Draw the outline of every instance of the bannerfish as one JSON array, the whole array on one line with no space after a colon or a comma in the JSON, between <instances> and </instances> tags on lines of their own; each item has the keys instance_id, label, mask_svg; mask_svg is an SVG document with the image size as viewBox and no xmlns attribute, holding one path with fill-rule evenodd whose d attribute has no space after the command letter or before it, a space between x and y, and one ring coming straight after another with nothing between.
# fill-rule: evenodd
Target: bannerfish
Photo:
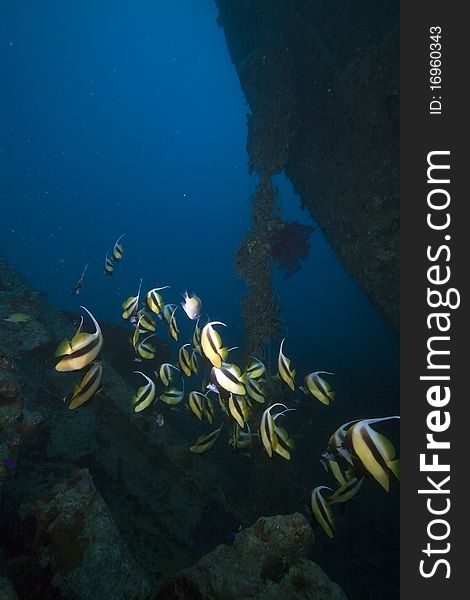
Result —
<instances>
[{"instance_id":1,"label":"bannerfish","mask_svg":"<svg viewBox=\"0 0 470 600\"><path fill-rule=\"evenodd\" d=\"M345 445L348 450L357 457L367 472L388 492L389 490L389 473L392 472L399 481L400 475L400 460L395 458L396 453L393 445L388 438L372 429L371 425L391 419L400 419L399 415L389 417L362 420L352 426L348 432Z\"/></svg>"},{"instance_id":2,"label":"bannerfish","mask_svg":"<svg viewBox=\"0 0 470 600\"><path fill-rule=\"evenodd\" d=\"M246 449L250 445L252 441L252 437L257 434L252 434L249 426L247 423L247 433L241 428L238 423L232 428L229 438L229 444L235 449Z\"/></svg>"},{"instance_id":3,"label":"bannerfish","mask_svg":"<svg viewBox=\"0 0 470 600\"><path fill-rule=\"evenodd\" d=\"M201 420L203 415L204 407L205 400L206 396L200 392L195 391L191 391L189 395L189 406L191 410L198 419Z\"/></svg>"},{"instance_id":4,"label":"bannerfish","mask_svg":"<svg viewBox=\"0 0 470 600\"><path fill-rule=\"evenodd\" d=\"M314 488L311 494L311 508L313 515L328 537L333 538L335 529L335 521L333 515L332 510L324 496L321 494L322 490L327 490L331 492L334 490L326 486L319 486Z\"/></svg>"},{"instance_id":5,"label":"bannerfish","mask_svg":"<svg viewBox=\"0 0 470 600\"><path fill-rule=\"evenodd\" d=\"M179 329L177 325L175 314L178 307L176 306L171 315L169 325L169 332L171 337L176 341L178 341L179 335Z\"/></svg>"},{"instance_id":6,"label":"bannerfish","mask_svg":"<svg viewBox=\"0 0 470 600\"><path fill-rule=\"evenodd\" d=\"M273 450L285 459L290 461L291 455L291 451L294 447L294 441L289 436L285 428L279 427L275 425L274 431L276 435L277 443L273 445Z\"/></svg>"},{"instance_id":7,"label":"bannerfish","mask_svg":"<svg viewBox=\"0 0 470 600\"><path fill-rule=\"evenodd\" d=\"M140 281L137 296L129 296L122 304L123 311L122 316L123 320L128 320L128 319L136 316L138 311L138 307L142 282L141 278Z\"/></svg>"},{"instance_id":8,"label":"bannerfish","mask_svg":"<svg viewBox=\"0 0 470 600\"><path fill-rule=\"evenodd\" d=\"M192 339L192 344L195 350L199 351L201 343L201 330L199 326L199 318L196 323Z\"/></svg>"},{"instance_id":9,"label":"bannerfish","mask_svg":"<svg viewBox=\"0 0 470 600\"><path fill-rule=\"evenodd\" d=\"M106 255L104 265L104 270L105 274L109 276L113 274L114 270L114 263L113 259L109 256L109 252L107 252Z\"/></svg>"},{"instance_id":10,"label":"bannerfish","mask_svg":"<svg viewBox=\"0 0 470 600\"><path fill-rule=\"evenodd\" d=\"M146 303L150 311L151 311L155 314L159 315L163 310L165 305L162 296L159 292L165 289L171 288L169 286L164 286L162 287L154 288L147 292L146 297Z\"/></svg>"},{"instance_id":11,"label":"bannerfish","mask_svg":"<svg viewBox=\"0 0 470 600\"><path fill-rule=\"evenodd\" d=\"M137 314L138 318L139 328L141 329L141 333L144 333L146 331L152 331L152 332L156 330L156 322L146 311L142 309Z\"/></svg>"},{"instance_id":12,"label":"bannerfish","mask_svg":"<svg viewBox=\"0 0 470 600\"><path fill-rule=\"evenodd\" d=\"M278 432L276 431L275 420L280 416L284 415L285 413L296 409L288 409L287 406L281 403L275 403L265 410L262 416L260 427L261 440L270 458L273 456L273 452L279 443L278 436ZM285 409L274 416L270 413L276 406L280 406Z\"/></svg>"},{"instance_id":13,"label":"bannerfish","mask_svg":"<svg viewBox=\"0 0 470 600\"><path fill-rule=\"evenodd\" d=\"M112 255L115 261L118 261L122 259L123 255L124 249L123 245L119 243L121 239L126 235L122 234L117 240L115 243L113 248Z\"/></svg>"},{"instance_id":14,"label":"bannerfish","mask_svg":"<svg viewBox=\"0 0 470 600\"><path fill-rule=\"evenodd\" d=\"M168 325L170 324L171 318L174 311L177 307L177 305L173 304L168 304L164 305L162 313L163 313L163 318Z\"/></svg>"},{"instance_id":15,"label":"bannerfish","mask_svg":"<svg viewBox=\"0 0 470 600\"><path fill-rule=\"evenodd\" d=\"M232 363L222 363L220 368L213 367L211 373L211 374L215 379L218 385L230 393L242 396L246 394L246 389L241 371L237 365Z\"/></svg>"},{"instance_id":16,"label":"bannerfish","mask_svg":"<svg viewBox=\"0 0 470 600\"><path fill-rule=\"evenodd\" d=\"M320 374L330 375L334 375L333 373L322 371L317 371L307 375L304 381L305 385L299 388L307 395L311 394L315 398L325 405L329 405L330 401L335 399L335 394L332 390L330 385L324 378L320 377Z\"/></svg>"},{"instance_id":17,"label":"bannerfish","mask_svg":"<svg viewBox=\"0 0 470 600\"><path fill-rule=\"evenodd\" d=\"M192 368L191 359L188 350L185 348L190 347L189 343L185 344L179 349L178 358L179 365L184 374L189 378L192 374Z\"/></svg>"},{"instance_id":18,"label":"bannerfish","mask_svg":"<svg viewBox=\"0 0 470 600\"><path fill-rule=\"evenodd\" d=\"M138 343L136 350L137 353L140 358L150 360L154 359L156 355L156 349L155 345L148 341L150 338L155 337L155 334L151 334L144 339Z\"/></svg>"},{"instance_id":19,"label":"bannerfish","mask_svg":"<svg viewBox=\"0 0 470 600\"><path fill-rule=\"evenodd\" d=\"M245 370L245 374L252 380L256 380L262 377L266 373L266 368L262 361L252 356L253 359Z\"/></svg>"},{"instance_id":20,"label":"bannerfish","mask_svg":"<svg viewBox=\"0 0 470 600\"><path fill-rule=\"evenodd\" d=\"M214 367L219 368L221 367L222 363L228 356L228 348L223 346L222 340L220 334L214 329L213 325L220 325L226 327L224 323L217 321L213 321L207 323L203 328L201 334L201 346L204 356L211 362Z\"/></svg>"},{"instance_id":21,"label":"bannerfish","mask_svg":"<svg viewBox=\"0 0 470 600\"><path fill-rule=\"evenodd\" d=\"M214 444L218 438L223 427L223 424L221 427L206 435L199 436L196 441L194 445L190 447L190 452L198 454L201 454L211 449Z\"/></svg>"},{"instance_id":22,"label":"bannerfish","mask_svg":"<svg viewBox=\"0 0 470 600\"><path fill-rule=\"evenodd\" d=\"M75 409L89 401L99 390L101 383L103 370L101 364L93 364L84 376L80 384L75 386L73 390L73 395L69 404L68 407L71 411Z\"/></svg>"},{"instance_id":23,"label":"bannerfish","mask_svg":"<svg viewBox=\"0 0 470 600\"><path fill-rule=\"evenodd\" d=\"M242 430L243 429L249 416L249 409L246 400L243 396L239 396L234 394L230 394L228 404L229 411L231 415L236 421Z\"/></svg>"},{"instance_id":24,"label":"bannerfish","mask_svg":"<svg viewBox=\"0 0 470 600\"><path fill-rule=\"evenodd\" d=\"M181 304L184 310L188 317L192 320L196 320L200 317L202 310L202 302L200 298L194 294L190 296L186 290L183 295L184 300Z\"/></svg>"},{"instance_id":25,"label":"bannerfish","mask_svg":"<svg viewBox=\"0 0 470 600\"><path fill-rule=\"evenodd\" d=\"M259 403L265 403L265 394L263 386L261 381L256 379L251 379L250 377L246 377L246 389L249 397L253 400Z\"/></svg>"},{"instance_id":26,"label":"bannerfish","mask_svg":"<svg viewBox=\"0 0 470 600\"><path fill-rule=\"evenodd\" d=\"M74 288L71 292L71 295L78 295L83 287L84 283L84 279L88 266L88 262L84 269L80 278L77 283L76 283Z\"/></svg>"},{"instance_id":27,"label":"bannerfish","mask_svg":"<svg viewBox=\"0 0 470 600\"><path fill-rule=\"evenodd\" d=\"M71 341L64 339L59 345L55 353L55 357L63 357L57 364L55 369L60 372L65 372L78 370L82 369L92 363L98 355L103 345L103 338L100 326L90 311L85 306L80 307L87 312L91 319L95 327L95 333L87 333L82 331L83 323L83 317L75 335Z\"/></svg>"},{"instance_id":28,"label":"bannerfish","mask_svg":"<svg viewBox=\"0 0 470 600\"><path fill-rule=\"evenodd\" d=\"M364 478L359 479L354 477L349 481L341 486L331 495L327 497L328 504L332 505L336 503L343 503L348 501L355 497L358 493L361 486L363 482Z\"/></svg>"},{"instance_id":29,"label":"bannerfish","mask_svg":"<svg viewBox=\"0 0 470 600\"><path fill-rule=\"evenodd\" d=\"M278 359L278 367L279 375L281 378L290 388L293 392L295 389L295 385L294 380L296 371L291 369L291 363L290 359L286 357L283 353L283 346L285 341L285 337L281 342Z\"/></svg>"},{"instance_id":30,"label":"bannerfish","mask_svg":"<svg viewBox=\"0 0 470 600\"><path fill-rule=\"evenodd\" d=\"M143 373L139 371L134 371L134 373L142 375L146 380L146 384L138 388L136 393L132 400L134 407L134 412L139 412L145 409L152 404L155 398L156 386L152 379Z\"/></svg>"},{"instance_id":31,"label":"bannerfish","mask_svg":"<svg viewBox=\"0 0 470 600\"><path fill-rule=\"evenodd\" d=\"M183 400L185 391L184 388L184 380L182 377L182 390L172 385L168 387L160 394L159 399L165 403L172 406L178 404Z\"/></svg>"},{"instance_id":32,"label":"bannerfish","mask_svg":"<svg viewBox=\"0 0 470 600\"><path fill-rule=\"evenodd\" d=\"M161 380L164 386L168 387L173 380L176 371L180 376L180 370L175 366L169 363L163 363L159 369L158 376Z\"/></svg>"}]
</instances>

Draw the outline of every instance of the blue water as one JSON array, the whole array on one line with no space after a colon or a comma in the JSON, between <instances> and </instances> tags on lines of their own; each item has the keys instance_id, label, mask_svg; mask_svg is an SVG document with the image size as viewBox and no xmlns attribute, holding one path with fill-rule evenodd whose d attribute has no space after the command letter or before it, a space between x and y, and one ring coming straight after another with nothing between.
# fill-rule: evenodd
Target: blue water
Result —
<instances>
[{"instance_id":1,"label":"blue water","mask_svg":"<svg viewBox=\"0 0 470 600\"><path fill-rule=\"evenodd\" d=\"M145 1L136 3L117 1L68 1L30 2L4 1L0 9L0 78L2 85L0 119L0 252L59 308L75 311L83 303L101 320L121 323L121 301L136 292L141 277L144 291L157 286L172 285L167 300L179 303L183 290L195 291L203 300L206 313L231 325L229 345L240 343L244 332L239 301L247 287L234 275L233 260L239 242L250 228L250 202L257 180L247 172L246 115L249 111L226 47L223 30L216 26L217 11L212 0ZM287 354L295 360L298 371L325 370L334 372L339 406L326 419L325 441L340 417L377 416L398 406L398 336L344 270L319 228L311 236L311 251L301 270L287 279L282 272L275 273L275 287L281 309ZM276 178L284 219L313 223L283 174ZM111 278L103 274L104 257L122 233L126 253ZM88 262L89 266L81 295L71 296L70 291ZM278 339L271 345L273 367L278 347Z\"/></svg>"}]
</instances>

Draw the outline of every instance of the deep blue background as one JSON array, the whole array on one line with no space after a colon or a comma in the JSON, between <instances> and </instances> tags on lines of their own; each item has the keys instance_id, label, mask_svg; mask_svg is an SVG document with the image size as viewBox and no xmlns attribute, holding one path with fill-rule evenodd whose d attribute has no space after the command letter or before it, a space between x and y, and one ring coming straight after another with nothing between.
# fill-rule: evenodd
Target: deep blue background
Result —
<instances>
[{"instance_id":1,"label":"deep blue background","mask_svg":"<svg viewBox=\"0 0 470 600\"><path fill-rule=\"evenodd\" d=\"M248 173L245 147L247 106L225 45L223 32L216 24L217 12L212 0L144 1L136 3L117 1L84 2L58 1L41 2L31 1L1 3L0 58L1 101L0 120L0 188L1 200L0 251L59 307L76 310L82 302L99 318L119 322L121 300L136 291L141 276L144 290L161 285L173 285L167 301L178 302L183 289L194 290L203 298L208 315L229 323L228 344L239 344L242 333L239 300L246 287L233 273L233 254L249 227L250 201L256 182ZM287 280L278 272L276 289L282 309L287 352L300 373L321 369L335 371L341 414L352 419L387 388L398 403L398 338L344 271L318 229L312 237L311 255L301 271ZM301 210L288 181L278 177L283 217L311 223L309 215ZM124 232L125 257L110 279L102 273L105 253ZM74 297L68 293L88 261L90 265L82 295ZM371 406L368 417L381 412Z\"/></svg>"}]
</instances>

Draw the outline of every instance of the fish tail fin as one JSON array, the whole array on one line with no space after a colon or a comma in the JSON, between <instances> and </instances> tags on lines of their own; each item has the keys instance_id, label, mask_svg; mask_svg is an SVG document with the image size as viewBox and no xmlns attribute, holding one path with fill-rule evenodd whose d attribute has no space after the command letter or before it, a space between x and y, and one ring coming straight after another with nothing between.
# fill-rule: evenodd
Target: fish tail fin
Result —
<instances>
[{"instance_id":1,"label":"fish tail fin","mask_svg":"<svg viewBox=\"0 0 470 600\"><path fill-rule=\"evenodd\" d=\"M400 480L400 459L395 459L397 460L394 460L389 463L389 467L392 472L398 481Z\"/></svg>"},{"instance_id":2,"label":"fish tail fin","mask_svg":"<svg viewBox=\"0 0 470 600\"><path fill-rule=\"evenodd\" d=\"M335 400L335 397L336 395L334 391L330 391L328 395L331 401Z\"/></svg>"}]
</instances>

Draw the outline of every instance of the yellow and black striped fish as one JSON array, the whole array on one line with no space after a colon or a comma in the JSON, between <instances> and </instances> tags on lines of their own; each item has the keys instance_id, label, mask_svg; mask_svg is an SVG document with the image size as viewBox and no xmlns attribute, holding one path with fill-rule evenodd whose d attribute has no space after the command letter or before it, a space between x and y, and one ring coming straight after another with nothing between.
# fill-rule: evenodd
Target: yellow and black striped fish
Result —
<instances>
[{"instance_id":1,"label":"yellow and black striped fish","mask_svg":"<svg viewBox=\"0 0 470 600\"><path fill-rule=\"evenodd\" d=\"M233 427L229 437L229 444L235 449L245 449L252 444L252 436L257 434L252 434L248 424L247 423L247 428L248 432L243 431L237 423Z\"/></svg>"},{"instance_id":2,"label":"yellow and black striped fish","mask_svg":"<svg viewBox=\"0 0 470 600\"><path fill-rule=\"evenodd\" d=\"M275 403L265 410L262 416L260 427L261 440L270 458L273 456L273 452L279 443L278 437L278 433L276 430L275 419L294 409L288 409L286 405L279 403ZM273 416L270 412L277 406L284 408L285 409Z\"/></svg>"},{"instance_id":3,"label":"yellow and black striped fish","mask_svg":"<svg viewBox=\"0 0 470 600\"><path fill-rule=\"evenodd\" d=\"M183 399L184 395L184 381L182 389L177 388L173 386L168 387L160 394L159 399L165 403L169 405L176 405L180 403Z\"/></svg>"},{"instance_id":4,"label":"yellow and black striped fish","mask_svg":"<svg viewBox=\"0 0 470 600\"><path fill-rule=\"evenodd\" d=\"M109 253L107 253L105 259L104 266L104 270L105 274L110 275L112 275L114 271L114 263L113 259L109 256Z\"/></svg>"},{"instance_id":5,"label":"yellow and black striped fish","mask_svg":"<svg viewBox=\"0 0 470 600\"><path fill-rule=\"evenodd\" d=\"M275 426L276 442L273 446L273 450L278 454L287 460L290 460L291 456L291 451L294 447L294 442L289 436L285 428L281 427Z\"/></svg>"},{"instance_id":6,"label":"yellow and black striped fish","mask_svg":"<svg viewBox=\"0 0 470 600\"><path fill-rule=\"evenodd\" d=\"M253 359L245 370L245 374L252 380L256 380L262 378L266 372L266 368L262 361L252 356Z\"/></svg>"},{"instance_id":7,"label":"yellow and black striped fish","mask_svg":"<svg viewBox=\"0 0 470 600\"><path fill-rule=\"evenodd\" d=\"M155 337L155 334L151 334L138 343L136 350L139 357L144 359L151 360L155 358L156 354L156 347L152 343L148 341L150 338Z\"/></svg>"},{"instance_id":8,"label":"yellow and black striped fish","mask_svg":"<svg viewBox=\"0 0 470 600\"><path fill-rule=\"evenodd\" d=\"M239 426L243 429L247 420L249 416L249 411L246 400L243 396L238 396L234 394L230 394L228 402L228 407L230 415L235 419Z\"/></svg>"},{"instance_id":9,"label":"yellow and black striped fish","mask_svg":"<svg viewBox=\"0 0 470 600\"><path fill-rule=\"evenodd\" d=\"M203 435L197 438L196 443L190 447L190 452L198 454L201 454L211 449L214 444L218 438L223 427L223 424L221 427L206 435Z\"/></svg>"},{"instance_id":10,"label":"yellow and black striped fish","mask_svg":"<svg viewBox=\"0 0 470 600\"><path fill-rule=\"evenodd\" d=\"M102 376L102 365L97 363L92 365L88 371L87 371L79 385L74 386L73 395L69 404L68 407L71 410L75 409L87 402L96 394L100 387Z\"/></svg>"},{"instance_id":11,"label":"yellow and black striped fish","mask_svg":"<svg viewBox=\"0 0 470 600\"><path fill-rule=\"evenodd\" d=\"M75 335L71 341L66 339L61 342L58 347L55 354L56 357L62 357L55 367L57 371L62 372L74 371L82 369L92 363L98 355L103 345L103 336L99 325L94 317L87 308L81 306L82 309L86 311L92 320L95 327L95 332L91 334L82 331L83 317Z\"/></svg>"},{"instance_id":12,"label":"yellow and black striped fish","mask_svg":"<svg viewBox=\"0 0 470 600\"><path fill-rule=\"evenodd\" d=\"M170 324L171 318L173 313L177 307L177 305L175 304L165 304L163 308L162 315L163 313L163 318L168 325Z\"/></svg>"},{"instance_id":13,"label":"yellow and black striped fish","mask_svg":"<svg viewBox=\"0 0 470 600\"><path fill-rule=\"evenodd\" d=\"M142 375L147 381L146 385L139 387L135 395L132 400L134 407L134 412L139 412L145 409L151 405L155 398L156 388L155 384L152 379L143 373L139 371L134 371L134 373Z\"/></svg>"},{"instance_id":14,"label":"yellow and black striped fish","mask_svg":"<svg viewBox=\"0 0 470 600\"><path fill-rule=\"evenodd\" d=\"M323 378L319 374L334 375L333 373L322 371L317 371L307 375L304 380L305 385L299 388L307 395L310 394L315 398L325 405L329 405L330 401L335 399L335 394L332 390L330 384Z\"/></svg>"},{"instance_id":15,"label":"yellow and black striped fish","mask_svg":"<svg viewBox=\"0 0 470 600\"><path fill-rule=\"evenodd\" d=\"M199 361L197 355L197 350L193 349L191 353L190 361L191 363L191 368L194 374L198 374L199 370Z\"/></svg>"},{"instance_id":16,"label":"yellow and black striped fish","mask_svg":"<svg viewBox=\"0 0 470 600\"><path fill-rule=\"evenodd\" d=\"M176 373L181 377L179 369L175 366L169 363L164 363L160 366L158 375L162 382L165 387L168 387L174 380Z\"/></svg>"},{"instance_id":17,"label":"yellow and black striped fish","mask_svg":"<svg viewBox=\"0 0 470 600\"><path fill-rule=\"evenodd\" d=\"M354 467L340 456L336 456L325 451L320 459L327 472L330 471L333 476L340 486L345 485L355 477L356 468Z\"/></svg>"},{"instance_id":18,"label":"yellow and black striped fish","mask_svg":"<svg viewBox=\"0 0 470 600\"><path fill-rule=\"evenodd\" d=\"M146 303L150 311L151 311L155 314L160 315L164 308L165 304L163 300L162 296L159 292L165 289L171 288L168 286L162 286L164 287L154 288L147 292L146 297Z\"/></svg>"},{"instance_id":19,"label":"yellow and black striped fish","mask_svg":"<svg viewBox=\"0 0 470 600\"><path fill-rule=\"evenodd\" d=\"M179 330L177 324L175 314L178 307L176 306L171 315L170 321L169 324L169 332L171 337L176 341L178 341L179 334Z\"/></svg>"},{"instance_id":20,"label":"yellow and black striped fish","mask_svg":"<svg viewBox=\"0 0 470 600\"><path fill-rule=\"evenodd\" d=\"M134 348L135 351L137 351L138 342L140 337L141 330L140 329L140 318L139 321L136 323L132 340L132 344Z\"/></svg>"},{"instance_id":21,"label":"yellow and black striped fish","mask_svg":"<svg viewBox=\"0 0 470 600\"><path fill-rule=\"evenodd\" d=\"M215 406L214 402L211 397L206 394L205 396L205 400L203 410L203 412L210 424L212 424L214 416L215 416Z\"/></svg>"},{"instance_id":22,"label":"yellow and black striped fish","mask_svg":"<svg viewBox=\"0 0 470 600\"><path fill-rule=\"evenodd\" d=\"M152 331L152 332L156 330L156 322L145 310L141 309L137 314L139 325L140 330L141 328L141 333Z\"/></svg>"},{"instance_id":23,"label":"yellow and black striped fish","mask_svg":"<svg viewBox=\"0 0 470 600\"><path fill-rule=\"evenodd\" d=\"M140 282L137 295L128 297L122 304L123 311L122 316L123 320L128 320L128 319L136 316L138 311L138 305L139 303L142 279L140 279Z\"/></svg>"},{"instance_id":24,"label":"yellow and black striped fish","mask_svg":"<svg viewBox=\"0 0 470 600\"><path fill-rule=\"evenodd\" d=\"M285 341L285 337L281 342L279 353L278 362L278 368L279 374L281 378L290 388L293 392L295 389L295 385L294 380L296 371L291 369L291 361L283 353L283 346Z\"/></svg>"},{"instance_id":25,"label":"yellow and black striped fish","mask_svg":"<svg viewBox=\"0 0 470 600\"><path fill-rule=\"evenodd\" d=\"M343 503L348 501L355 497L358 493L361 486L363 482L364 478L359 479L354 477L348 481L348 482L341 486L331 495L327 497L328 504L332 505L336 503Z\"/></svg>"},{"instance_id":26,"label":"yellow and black striped fish","mask_svg":"<svg viewBox=\"0 0 470 600\"><path fill-rule=\"evenodd\" d=\"M181 369L184 374L189 378L192 374L192 368L191 359L188 351L186 348L191 346L187 343L182 346L179 350L178 355L178 362Z\"/></svg>"},{"instance_id":27,"label":"yellow and black striped fish","mask_svg":"<svg viewBox=\"0 0 470 600\"><path fill-rule=\"evenodd\" d=\"M399 416L388 417L362 420L355 424L349 429L345 443L346 447L353 455L357 457L366 471L388 492L389 490L389 473L392 472L398 480L400 477L400 460L395 458L396 452L394 447L388 438L372 429L371 425L391 419L399 419Z\"/></svg>"},{"instance_id":28,"label":"yellow and black striped fish","mask_svg":"<svg viewBox=\"0 0 470 600\"><path fill-rule=\"evenodd\" d=\"M220 387L229 392L240 396L246 394L246 389L241 371L238 366L232 363L222 363L220 368L213 367L211 372Z\"/></svg>"},{"instance_id":29,"label":"yellow and black striped fish","mask_svg":"<svg viewBox=\"0 0 470 600\"><path fill-rule=\"evenodd\" d=\"M346 439L348 430L354 423L358 423L361 419L356 419L343 424L330 436L327 446L327 451L333 454L342 454L341 451L344 447L344 443ZM352 460L346 456L343 457L352 464Z\"/></svg>"},{"instance_id":30,"label":"yellow and black striped fish","mask_svg":"<svg viewBox=\"0 0 470 600\"><path fill-rule=\"evenodd\" d=\"M311 508L313 515L328 537L333 538L336 527L333 515L332 510L324 496L321 494L322 490L328 490L332 492L333 490L326 486L319 486L314 488L311 494Z\"/></svg>"},{"instance_id":31,"label":"yellow and black striped fish","mask_svg":"<svg viewBox=\"0 0 470 600\"><path fill-rule=\"evenodd\" d=\"M199 350L201 345L201 331L199 325L199 318L196 323L192 339L192 344L195 350Z\"/></svg>"},{"instance_id":32,"label":"yellow and black striped fish","mask_svg":"<svg viewBox=\"0 0 470 600\"><path fill-rule=\"evenodd\" d=\"M265 403L265 395L264 388L261 381L256 379L252 379L248 376L246 379L246 388L248 396L253 400L259 403Z\"/></svg>"},{"instance_id":33,"label":"yellow and black striped fish","mask_svg":"<svg viewBox=\"0 0 470 600\"><path fill-rule=\"evenodd\" d=\"M124 248L122 244L120 244L120 240L126 235L122 234L117 240L114 245L113 249L112 254L114 260L117 261L121 260L123 256Z\"/></svg>"},{"instance_id":34,"label":"yellow and black striped fish","mask_svg":"<svg viewBox=\"0 0 470 600\"><path fill-rule=\"evenodd\" d=\"M204 411L204 405L206 396L200 392L195 391L191 391L189 395L189 406L191 410L200 421Z\"/></svg>"},{"instance_id":35,"label":"yellow and black striped fish","mask_svg":"<svg viewBox=\"0 0 470 600\"><path fill-rule=\"evenodd\" d=\"M211 362L214 367L219 368L222 366L222 362L228 357L228 348L223 346L222 340L220 334L212 327L215 325L227 326L223 323L218 321L213 321L207 323L203 328L201 334L201 346L204 356Z\"/></svg>"}]
</instances>

